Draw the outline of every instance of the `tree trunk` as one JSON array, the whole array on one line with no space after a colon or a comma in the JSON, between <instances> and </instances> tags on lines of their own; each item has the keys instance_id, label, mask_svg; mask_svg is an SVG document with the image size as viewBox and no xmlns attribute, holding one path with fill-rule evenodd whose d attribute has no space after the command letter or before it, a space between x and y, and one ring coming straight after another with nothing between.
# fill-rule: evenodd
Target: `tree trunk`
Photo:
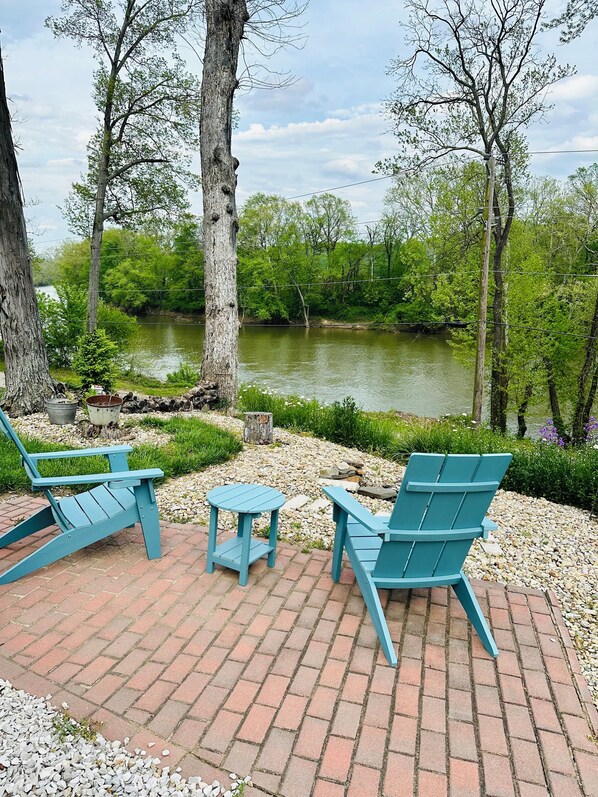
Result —
<instances>
[{"instance_id":1,"label":"tree trunk","mask_svg":"<svg viewBox=\"0 0 598 797\"><path fill-rule=\"evenodd\" d=\"M3 403L5 410L15 415L26 414L43 410L45 399L55 394L55 387L50 375L33 281L19 177L11 129L10 115L6 95L2 57L0 51L0 332L4 346L6 386L6 391Z\"/></svg>"},{"instance_id":2,"label":"tree trunk","mask_svg":"<svg viewBox=\"0 0 598 797\"><path fill-rule=\"evenodd\" d=\"M559 399L556 384L554 378L554 370L550 358L546 357L544 361L546 372L548 391L553 423L558 435L566 442L569 442L571 438L566 431L565 424L561 412Z\"/></svg>"},{"instance_id":3,"label":"tree trunk","mask_svg":"<svg viewBox=\"0 0 598 797\"><path fill-rule=\"evenodd\" d=\"M307 330L310 326L309 317L309 309L306 304L304 298L303 293L300 288L299 284L296 281L295 284L301 303L304 320L304 325Z\"/></svg>"},{"instance_id":4,"label":"tree trunk","mask_svg":"<svg viewBox=\"0 0 598 797\"><path fill-rule=\"evenodd\" d=\"M272 413L249 412L244 414L244 428L243 439L245 443L260 444L271 444L273 440L273 417Z\"/></svg>"},{"instance_id":5,"label":"tree trunk","mask_svg":"<svg viewBox=\"0 0 598 797\"><path fill-rule=\"evenodd\" d=\"M233 407L236 401L238 356L237 247L238 218L235 199L237 162L231 151L233 96L238 84L236 76L240 43L248 16L245 0L205 0L206 34L202 79L200 125L200 147L203 197L204 255L206 325L202 366L202 379L218 383L220 397Z\"/></svg>"},{"instance_id":6,"label":"tree trunk","mask_svg":"<svg viewBox=\"0 0 598 797\"><path fill-rule=\"evenodd\" d=\"M572 439L574 444L580 444L585 441L585 425L587 424L596 390L595 372L597 368L596 356L597 352L596 340L598 335L598 292L597 292L592 321L590 327L583 364L578 379L578 386L577 399L572 421Z\"/></svg>"},{"instance_id":7,"label":"tree trunk","mask_svg":"<svg viewBox=\"0 0 598 797\"><path fill-rule=\"evenodd\" d=\"M517 411L517 415L518 429L517 436L522 439L524 438L527 430L527 426L525 417L528 406L533 393L533 387L531 384L527 384L524 390L524 395L522 401L518 404Z\"/></svg>"},{"instance_id":8,"label":"tree trunk","mask_svg":"<svg viewBox=\"0 0 598 797\"><path fill-rule=\"evenodd\" d=\"M494 256L494 276L495 284L493 302L492 360L491 369L490 408L490 424L492 429L506 435L507 421L508 389L508 377L506 365L506 325L504 319L504 282L501 268L502 256L502 245L500 241L496 246Z\"/></svg>"},{"instance_id":9,"label":"tree trunk","mask_svg":"<svg viewBox=\"0 0 598 797\"><path fill-rule=\"evenodd\" d=\"M101 250L104 227L104 210L107 181L108 157L105 152L101 158L99 166L98 183L96 198L96 203L91 240L91 252L88 288L88 305L87 332L94 332L97 326L101 264Z\"/></svg>"}]
</instances>

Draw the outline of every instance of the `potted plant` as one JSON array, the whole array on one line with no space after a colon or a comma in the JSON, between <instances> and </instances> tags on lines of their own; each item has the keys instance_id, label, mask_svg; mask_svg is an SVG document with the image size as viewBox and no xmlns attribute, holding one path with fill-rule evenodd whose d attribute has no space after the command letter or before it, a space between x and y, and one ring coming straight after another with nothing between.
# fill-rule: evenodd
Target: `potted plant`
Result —
<instances>
[{"instance_id":1,"label":"potted plant","mask_svg":"<svg viewBox=\"0 0 598 797\"><path fill-rule=\"evenodd\" d=\"M65 395L60 395L46 400L45 405L50 423L62 425L75 423L76 412L78 405L78 400L69 397Z\"/></svg>"}]
</instances>

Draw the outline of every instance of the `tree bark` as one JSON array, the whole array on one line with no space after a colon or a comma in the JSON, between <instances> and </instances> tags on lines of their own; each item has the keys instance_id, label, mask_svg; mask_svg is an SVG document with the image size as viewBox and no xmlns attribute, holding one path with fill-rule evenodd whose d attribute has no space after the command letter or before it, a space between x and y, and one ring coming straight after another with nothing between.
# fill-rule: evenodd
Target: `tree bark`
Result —
<instances>
[{"instance_id":1,"label":"tree bark","mask_svg":"<svg viewBox=\"0 0 598 797\"><path fill-rule=\"evenodd\" d=\"M0 51L0 332L4 346L6 386L6 391L3 402L4 409L14 415L27 414L43 410L45 399L55 394L54 383L49 373L48 363L34 288L18 170L12 135L10 115L6 95L2 56Z\"/></svg>"},{"instance_id":2,"label":"tree bark","mask_svg":"<svg viewBox=\"0 0 598 797\"><path fill-rule=\"evenodd\" d=\"M569 442L571 438L566 431L565 424L562 416L558 394L554 376L554 369L550 358L546 357L544 361L546 372L548 392L553 424L558 434L565 442Z\"/></svg>"},{"instance_id":3,"label":"tree bark","mask_svg":"<svg viewBox=\"0 0 598 797\"><path fill-rule=\"evenodd\" d=\"M578 379L578 389L576 405L574 410L572 426L572 440L574 444L582 444L585 440L585 426L588 422L597 386L596 374L598 370L596 341L598 334L598 294L597 292L594 310L585 352L584 361Z\"/></svg>"},{"instance_id":4,"label":"tree bark","mask_svg":"<svg viewBox=\"0 0 598 797\"><path fill-rule=\"evenodd\" d=\"M238 219L235 199L237 162L231 151L233 98L238 83L236 77L240 44L246 23L249 18L245 0L205 0L206 34L202 79L200 125L200 146L203 198L204 256L206 323L202 368L202 379L218 383L220 396L230 407L236 403L238 357L237 246Z\"/></svg>"}]
</instances>

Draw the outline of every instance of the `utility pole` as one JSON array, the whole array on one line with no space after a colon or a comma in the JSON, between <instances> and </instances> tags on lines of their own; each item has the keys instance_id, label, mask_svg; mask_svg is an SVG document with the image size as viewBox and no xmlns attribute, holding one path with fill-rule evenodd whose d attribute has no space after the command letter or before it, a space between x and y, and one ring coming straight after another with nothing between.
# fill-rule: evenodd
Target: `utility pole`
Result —
<instances>
[{"instance_id":1,"label":"utility pole","mask_svg":"<svg viewBox=\"0 0 598 797\"><path fill-rule=\"evenodd\" d=\"M487 327L488 284L494 197L495 169L496 163L494 155L490 155L488 159L488 165L486 189L486 199L484 211L485 215L485 231L483 256L479 295L477 345L472 416L478 427L481 423L483 402L486 341Z\"/></svg>"}]
</instances>

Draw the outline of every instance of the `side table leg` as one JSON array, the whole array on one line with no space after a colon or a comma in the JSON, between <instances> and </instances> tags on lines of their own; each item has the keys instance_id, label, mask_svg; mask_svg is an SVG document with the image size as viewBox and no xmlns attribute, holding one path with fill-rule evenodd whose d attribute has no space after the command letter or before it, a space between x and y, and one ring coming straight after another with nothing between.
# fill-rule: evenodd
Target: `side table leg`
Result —
<instances>
[{"instance_id":1,"label":"side table leg","mask_svg":"<svg viewBox=\"0 0 598 797\"><path fill-rule=\"evenodd\" d=\"M215 550L216 544L218 517L218 508L214 506L211 507L210 518L207 553L206 572L213 573L214 569L213 557Z\"/></svg>"},{"instance_id":2,"label":"side table leg","mask_svg":"<svg viewBox=\"0 0 598 797\"><path fill-rule=\"evenodd\" d=\"M246 586L248 579L249 557L250 553L253 516L249 514L239 513L239 527L242 531L242 547L239 582L240 586Z\"/></svg>"},{"instance_id":3,"label":"side table leg","mask_svg":"<svg viewBox=\"0 0 598 797\"><path fill-rule=\"evenodd\" d=\"M269 537L269 543L273 550L268 555L267 563L269 568L275 566L276 554L277 536L279 512L278 510L273 510L271 514L270 530Z\"/></svg>"}]
</instances>

